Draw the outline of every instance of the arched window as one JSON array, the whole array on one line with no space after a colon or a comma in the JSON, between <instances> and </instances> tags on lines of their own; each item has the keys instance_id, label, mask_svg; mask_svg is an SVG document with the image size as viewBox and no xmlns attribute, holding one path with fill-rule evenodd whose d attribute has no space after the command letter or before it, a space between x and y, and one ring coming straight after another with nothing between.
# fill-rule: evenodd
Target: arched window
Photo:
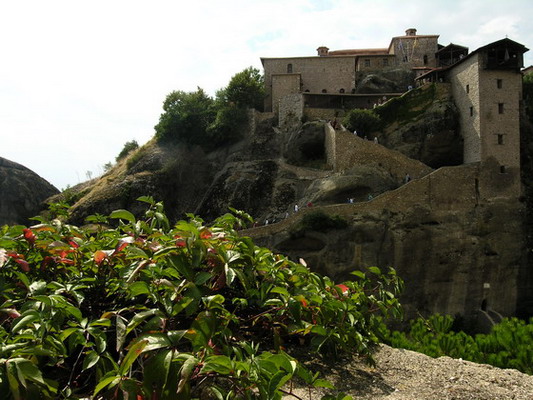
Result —
<instances>
[{"instance_id":1,"label":"arched window","mask_svg":"<svg viewBox=\"0 0 533 400\"><path fill-rule=\"evenodd\" d=\"M342 87L339 91L339 93L345 93L345 89L343 88Z\"/></svg>"},{"instance_id":2,"label":"arched window","mask_svg":"<svg viewBox=\"0 0 533 400\"><path fill-rule=\"evenodd\" d=\"M327 89L322 89L322 93L327 93Z\"/></svg>"},{"instance_id":3,"label":"arched window","mask_svg":"<svg viewBox=\"0 0 533 400\"><path fill-rule=\"evenodd\" d=\"M293 71L293 66L292 64L288 64L287 67L287 73L292 73Z\"/></svg>"}]
</instances>

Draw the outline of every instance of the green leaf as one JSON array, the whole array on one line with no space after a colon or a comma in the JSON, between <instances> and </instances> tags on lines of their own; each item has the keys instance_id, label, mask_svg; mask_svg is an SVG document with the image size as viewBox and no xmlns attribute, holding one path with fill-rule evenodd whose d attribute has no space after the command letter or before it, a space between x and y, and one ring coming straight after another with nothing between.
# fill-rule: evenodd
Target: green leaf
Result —
<instances>
[{"instance_id":1,"label":"green leaf","mask_svg":"<svg viewBox=\"0 0 533 400\"><path fill-rule=\"evenodd\" d=\"M97 393L98 393L107 386L113 387L114 386L120 382L121 378L121 376L117 375L113 375L111 376L105 377L99 381L95 388L93 395L93 397L95 397Z\"/></svg>"},{"instance_id":2,"label":"green leaf","mask_svg":"<svg viewBox=\"0 0 533 400\"><path fill-rule=\"evenodd\" d=\"M83 362L82 370L84 371L89 369L93 367L99 361L100 357L95 351L91 350L86 355Z\"/></svg>"},{"instance_id":3,"label":"green leaf","mask_svg":"<svg viewBox=\"0 0 533 400\"><path fill-rule=\"evenodd\" d=\"M159 250L154 253L153 258L155 260L156 260L166 255L177 251L177 248L174 246L170 246L172 247L167 247Z\"/></svg>"},{"instance_id":4,"label":"green leaf","mask_svg":"<svg viewBox=\"0 0 533 400\"><path fill-rule=\"evenodd\" d=\"M268 384L268 393L272 396L276 393L278 389L282 386L291 378L291 374L289 374L283 371L279 371L271 378Z\"/></svg>"},{"instance_id":5,"label":"green leaf","mask_svg":"<svg viewBox=\"0 0 533 400\"><path fill-rule=\"evenodd\" d=\"M216 355L207 357L202 368L202 372L216 372L223 375L229 375L232 371L233 367L231 359L229 357L220 355Z\"/></svg>"},{"instance_id":6,"label":"green leaf","mask_svg":"<svg viewBox=\"0 0 533 400\"><path fill-rule=\"evenodd\" d=\"M143 311L136 314L128 324L126 328L126 335L128 334L134 329L141 323L149 317L159 314L161 312L157 309L151 309L149 310Z\"/></svg>"},{"instance_id":7,"label":"green leaf","mask_svg":"<svg viewBox=\"0 0 533 400\"><path fill-rule=\"evenodd\" d=\"M125 376L128 372L132 364L143 351L148 344L148 340L141 340L132 345L129 350L127 354L124 358L121 363L118 371L121 376Z\"/></svg>"},{"instance_id":8,"label":"green leaf","mask_svg":"<svg viewBox=\"0 0 533 400\"><path fill-rule=\"evenodd\" d=\"M138 340L147 341L147 345L144 347L143 352L146 352L154 350L171 346L171 343L166 333L152 333L146 334L141 336Z\"/></svg>"},{"instance_id":9,"label":"green leaf","mask_svg":"<svg viewBox=\"0 0 533 400\"><path fill-rule=\"evenodd\" d=\"M180 370L180 379L177 390L177 393L182 393L187 387L188 381L191 374L194 369L198 364L199 360L193 356L186 359L182 366Z\"/></svg>"},{"instance_id":10,"label":"green leaf","mask_svg":"<svg viewBox=\"0 0 533 400\"><path fill-rule=\"evenodd\" d=\"M15 333L25 327L31 323L40 319L40 315L37 311L33 310L28 310L21 315L21 317L16 318L13 325L11 329L12 332Z\"/></svg>"},{"instance_id":11,"label":"green leaf","mask_svg":"<svg viewBox=\"0 0 533 400\"><path fill-rule=\"evenodd\" d=\"M272 293L276 293L281 294L286 297L290 297L290 293L285 288L281 287L273 287L270 292Z\"/></svg>"},{"instance_id":12,"label":"green leaf","mask_svg":"<svg viewBox=\"0 0 533 400\"><path fill-rule=\"evenodd\" d=\"M369 267L368 270L372 273L377 275L381 275L382 274L381 270L377 267L373 266L371 267Z\"/></svg>"},{"instance_id":13,"label":"green leaf","mask_svg":"<svg viewBox=\"0 0 533 400\"><path fill-rule=\"evenodd\" d=\"M111 218L118 219L123 219L128 221L132 223L135 223L136 219L132 213L128 211L123 209L119 209L112 212L109 217Z\"/></svg>"},{"instance_id":14,"label":"green leaf","mask_svg":"<svg viewBox=\"0 0 533 400\"><path fill-rule=\"evenodd\" d=\"M334 389L335 388L332 383L325 379L321 379L321 378L313 381L313 386L316 387L321 387L325 388Z\"/></svg>"},{"instance_id":15,"label":"green leaf","mask_svg":"<svg viewBox=\"0 0 533 400\"><path fill-rule=\"evenodd\" d=\"M171 363L173 354L173 349L166 349L157 353L146 361L144 370L143 383L146 388L150 391L154 388L158 388L163 389L167 381Z\"/></svg>"},{"instance_id":16,"label":"green leaf","mask_svg":"<svg viewBox=\"0 0 533 400\"><path fill-rule=\"evenodd\" d=\"M150 294L150 289L147 283L143 281L136 281L128 286L128 291L130 292L130 296L133 297L138 296L144 294Z\"/></svg>"},{"instance_id":17,"label":"green leaf","mask_svg":"<svg viewBox=\"0 0 533 400\"><path fill-rule=\"evenodd\" d=\"M141 196L136 199L136 200L147 203L153 206L154 204L155 206L155 201L153 197L151 196Z\"/></svg>"}]
</instances>

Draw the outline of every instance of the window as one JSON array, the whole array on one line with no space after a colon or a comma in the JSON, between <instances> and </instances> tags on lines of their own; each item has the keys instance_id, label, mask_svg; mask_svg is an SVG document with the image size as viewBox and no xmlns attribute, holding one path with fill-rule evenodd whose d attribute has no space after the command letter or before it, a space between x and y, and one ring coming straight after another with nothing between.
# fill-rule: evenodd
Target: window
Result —
<instances>
[{"instance_id":1,"label":"window","mask_svg":"<svg viewBox=\"0 0 533 400\"><path fill-rule=\"evenodd\" d=\"M497 79L497 88L500 89L501 89L503 84L502 79Z\"/></svg>"},{"instance_id":2,"label":"window","mask_svg":"<svg viewBox=\"0 0 533 400\"><path fill-rule=\"evenodd\" d=\"M385 58L382 60L383 66L387 66L389 65L388 61L390 61L386 58Z\"/></svg>"},{"instance_id":3,"label":"window","mask_svg":"<svg viewBox=\"0 0 533 400\"><path fill-rule=\"evenodd\" d=\"M345 93L345 89L343 88L342 87L339 91L339 93Z\"/></svg>"},{"instance_id":4,"label":"window","mask_svg":"<svg viewBox=\"0 0 533 400\"><path fill-rule=\"evenodd\" d=\"M288 64L287 67L287 73L292 73L293 71L293 66L292 64Z\"/></svg>"},{"instance_id":5,"label":"window","mask_svg":"<svg viewBox=\"0 0 533 400\"><path fill-rule=\"evenodd\" d=\"M466 92L468 95L469 91L469 86L467 83L466 88Z\"/></svg>"},{"instance_id":6,"label":"window","mask_svg":"<svg viewBox=\"0 0 533 400\"><path fill-rule=\"evenodd\" d=\"M428 56L426 55L423 56L423 61L424 65L427 65L428 63Z\"/></svg>"},{"instance_id":7,"label":"window","mask_svg":"<svg viewBox=\"0 0 533 400\"><path fill-rule=\"evenodd\" d=\"M327 93L327 89L322 89L322 93Z\"/></svg>"},{"instance_id":8,"label":"window","mask_svg":"<svg viewBox=\"0 0 533 400\"><path fill-rule=\"evenodd\" d=\"M504 103L498 103L498 112L499 114L503 114L504 112Z\"/></svg>"},{"instance_id":9,"label":"window","mask_svg":"<svg viewBox=\"0 0 533 400\"><path fill-rule=\"evenodd\" d=\"M504 174L505 172L506 174L506 166L502 165L500 167L500 173Z\"/></svg>"},{"instance_id":10,"label":"window","mask_svg":"<svg viewBox=\"0 0 533 400\"><path fill-rule=\"evenodd\" d=\"M364 66L366 67L370 67L370 59L365 59L364 62Z\"/></svg>"},{"instance_id":11,"label":"window","mask_svg":"<svg viewBox=\"0 0 533 400\"><path fill-rule=\"evenodd\" d=\"M470 116L473 116L474 114L474 110L472 106L470 108Z\"/></svg>"},{"instance_id":12,"label":"window","mask_svg":"<svg viewBox=\"0 0 533 400\"><path fill-rule=\"evenodd\" d=\"M497 144L499 145L503 145L504 143L504 139L503 134L497 134Z\"/></svg>"}]
</instances>

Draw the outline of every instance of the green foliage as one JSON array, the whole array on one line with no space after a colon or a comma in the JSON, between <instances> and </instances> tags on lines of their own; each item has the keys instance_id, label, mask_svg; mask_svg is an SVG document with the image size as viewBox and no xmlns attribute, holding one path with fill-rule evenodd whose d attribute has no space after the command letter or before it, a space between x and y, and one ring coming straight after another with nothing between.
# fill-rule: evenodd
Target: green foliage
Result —
<instances>
[{"instance_id":1,"label":"green foliage","mask_svg":"<svg viewBox=\"0 0 533 400\"><path fill-rule=\"evenodd\" d=\"M321 211L314 211L305 214L302 218L300 226L300 230L312 230L320 232L326 232L333 229L345 229L348 225L347 221L336 215L335 216L331 216Z\"/></svg>"},{"instance_id":2,"label":"green foliage","mask_svg":"<svg viewBox=\"0 0 533 400\"><path fill-rule=\"evenodd\" d=\"M343 124L348 130L352 131L356 130L360 134L368 134L376 131L381 128L381 123L380 116L373 111L375 110L359 109L354 109L349 111L346 115L343 120Z\"/></svg>"},{"instance_id":3,"label":"green foliage","mask_svg":"<svg viewBox=\"0 0 533 400\"><path fill-rule=\"evenodd\" d=\"M117 162L124 158L130 153L134 150L138 149L140 147L139 146L136 140L132 140L125 143L123 148L119 154L117 156L115 160Z\"/></svg>"},{"instance_id":4,"label":"green foliage","mask_svg":"<svg viewBox=\"0 0 533 400\"><path fill-rule=\"evenodd\" d=\"M241 130L247 121L247 112L246 108L240 108L233 104L227 104L220 107L217 112L215 120L208 128L207 132L211 146L220 146L234 143L242 138Z\"/></svg>"},{"instance_id":5,"label":"green foliage","mask_svg":"<svg viewBox=\"0 0 533 400\"><path fill-rule=\"evenodd\" d=\"M227 87L217 92L217 99L223 103L232 104L239 108L254 108L262 112L263 109L265 94L263 77L258 69L251 67L249 67L234 75L229 82Z\"/></svg>"},{"instance_id":6,"label":"green foliage","mask_svg":"<svg viewBox=\"0 0 533 400\"><path fill-rule=\"evenodd\" d=\"M206 132L207 128L214 120L216 113L213 107L214 101L199 86L195 92L173 91L166 98L163 104L164 113L160 117L159 123L155 127L157 140L163 142L176 142L199 145L203 144L207 140L207 136Z\"/></svg>"},{"instance_id":7,"label":"green foliage","mask_svg":"<svg viewBox=\"0 0 533 400\"><path fill-rule=\"evenodd\" d=\"M281 399L283 385L297 377L311 386L331 386L290 355L291 343L307 347L310 352L355 352L369 356L373 344L377 342L378 315L399 314L398 300L394 297L402 284L394 272L384 273L375 268L367 275L357 271L353 281L337 284L328 278L312 272L302 263L296 263L253 244L250 238L239 236L236 230L253 222L245 213L226 214L208 226L194 216L171 227L161 204L148 197L140 197L147 206L145 217L139 220L127 210L116 210L108 216L96 215L87 218L91 229L64 224L60 219L37 218L40 224L30 227L16 226L0 228L0 392L5 400L69 398L166 399L216 398L221 399Z\"/></svg>"},{"instance_id":8,"label":"green foliage","mask_svg":"<svg viewBox=\"0 0 533 400\"><path fill-rule=\"evenodd\" d=\"M432 357L448 356L491 365L501 368L514 368L529 374L533 374L533 352L531 345L533 338L533 318L527 323L516 318L504 319L501 323L494 326L490 334L478 334L472 337L463 332L452 332L453 318L450 316L443 316L436 314L427 319L420 318L411 322L410 331L406 333L396 331L392 332L384 328L382 333L384 341L394 347L407 349L423 353Z\"/></svg>"},{"instance_id":9,"label":"green foliage","mask_svg":"<svg viewBox=\"0 0 533 400\"><path fill-rule=\"evenodd\" d=\"M435 102L437 92L435 83L431 85L411 90L399 97L393 98L388 101L383 105L374 110L377 115L381 118L382 123L387 124L398 122L400 125L414 121L415 119L424 114L427 109Z\"/></svg>"}]
</instances>

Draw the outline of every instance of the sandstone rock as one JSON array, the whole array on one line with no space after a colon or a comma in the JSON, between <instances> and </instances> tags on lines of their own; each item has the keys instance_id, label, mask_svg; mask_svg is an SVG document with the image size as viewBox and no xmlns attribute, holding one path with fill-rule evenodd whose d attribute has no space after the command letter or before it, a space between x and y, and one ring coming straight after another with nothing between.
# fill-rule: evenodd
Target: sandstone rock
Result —
<instances>
[{"instance_id":1,"label":"sandstone rock","mask_svg":"<svg viewBox=\"0 0 533 400\"><path fill-rule=\"evenodd\" d=\"M325 155L324 150L325 135L323 123L305 123L300 130L288 134L288 138L285 143L283 154L288 163L296 165L303 165L308 164L311 160L323 159Z\"/></svg>"},{"instance_id":2,"label":"sandstone rock","mask_svg":"<svg viewBox=\"0 0 533 400\"><path fill-rule=\"evenodd\" d=\"M7 224L30 224L29 218L37 215L44 207L43 202L51 196L59 192L58 189L29 169L17 163L11 161L0 157L0 225Z\"/></svg>"}]
</instances>

